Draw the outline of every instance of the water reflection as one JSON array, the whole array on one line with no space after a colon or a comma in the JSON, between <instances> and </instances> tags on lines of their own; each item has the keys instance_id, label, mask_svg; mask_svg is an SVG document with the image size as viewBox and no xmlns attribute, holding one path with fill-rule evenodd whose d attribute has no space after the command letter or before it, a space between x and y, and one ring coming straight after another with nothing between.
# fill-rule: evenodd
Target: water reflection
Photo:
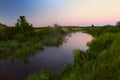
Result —
<instances>
[{"instance_id":1,"label":"water reflection","mask_svg":"<svg viewBox=\"0 0 120 80\"><path fill-rule=\"evenodd\" d=\"M80 32L76 32L78 33L72 33L67 36L66 35L67 42L66 42L60 46L58 47L46 47L45 46L44 51L37 52L37 53L30 56L26 56L22 58L18 58L20 59L14 57L11 59L1 60L0 71L0 80L22 80L27 76L31 74L40 70L41 69L43 69L47 71L57 72L61 70L66 64L74 62L73 61L72 54L72 50L76 48L80 48L80 49L85 51L89 48L86 45L88 41L90 41L92 38L93 37L88 34ZM21 61L22 59L22 63Z\"/></svg>"},{"instance_id":2,"label":"water reflection","mask_svg":"<svg viewBox=\"0 0 120 80\"><path fill-rule=\"evenodd\" d=\"M70 36L65 37L68 39L67 43L66 43L61 46L65 49L69 49L69 50L73 49L78 48L84 51L86 51L88 49L87 42L91 41L92 40L92 36L86 33L78 32L70 34Z\"/></svg>"}]
</instances>

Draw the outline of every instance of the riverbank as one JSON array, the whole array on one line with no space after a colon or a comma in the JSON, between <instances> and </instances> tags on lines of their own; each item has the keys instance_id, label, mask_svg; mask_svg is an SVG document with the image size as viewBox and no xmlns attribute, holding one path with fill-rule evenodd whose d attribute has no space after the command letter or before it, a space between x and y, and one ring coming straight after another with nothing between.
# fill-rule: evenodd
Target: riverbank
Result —
<instances>
[{"instance_id":1,"label":"riverbank","mask_svg":"<svg viewBox=\"0 0 120 80\"><path fill-rule=\"evenodd\" d=\"M56 24L52 27L49 26L47 27L37 29L32 27L33 26L26 22L24 22L25 17L24 16L20 16L20 20L19 25L17 21L16 26L12 27L9 27L5 25L1 24L0 27L0 58L1 60L6 59L10 59L12 62L14 59L15 58L20 58L20 59L25 57L25 58L29 56L33 55L38 51L43 50L45 46L57 46L61 45L64 41L64 36L70 31L66 29L62 29L62 27ZM21 19L22 18L24 19ZM24 21L21 21L22 20Z\"/></svg>"},{"instance_id":2,"label":"riverbank","mask_svg":"<svg viewBox=\"0 0 120 80\"><path fill-rule=\"evenodd\" d=\"M33 66L34 64L28 65L28 60L31 55L35 55L36 51L42 50L44 46L58 46L62 44L64 40L64 36L70 32L75 31L83 31L83 32L91 34L94 38L92 41L87 44L89 48L86 52L82 50L78 49L73 49L73 54L74 62L65 66L63 70L59 73L53 73L42 70L41 70L27 78L25 79L28 80L95 80L118 80L120 79L119 74L120 76L120 53L119 55L120 49L120 26L119 24L115 26L109 25L108 25L101 27L96 27L94 26L81 28L77 27L75 28L73 27L63 28L57 24L54 25L54 27L48 27L37 29L33 28L32 24L29 24L26 20L25 16L20 16L20 17L14 27L9 27L5 25L0 24L0 55L1 63L0 67L2 68L1 71L3 73L5 70L5 78L7 78L6 75L12 75L12 73L8 74L7 71L8 68L13 70L16 68L18 71L18 66L22 67L27 66L25 65L32 67L28 70L33 70ZM23 68L16 73L19 75L18 73L23 71ZM29 68L24 68L24 72L25 71ZM17 63L15 65L11 65L15 63ZM4 77L1 75L2 79ZM32 61L31 57L30 60ZM4 67L7 66L6 68ZM24 73L19 73L22 74Z\"/></svg>"},{"instance_id":3,"label":"riverbank","mask_svg":"<svg viewBox=\"0 0 120 80\"><path fill-rule=\"evenodd\" d=\"M79 48L85 51L89 48L86 45L88 41L91 41L92 37L88 34L80 32L73 32L75 33L71 33L65 36L66 40L67 41L63 43L63 44L58 47L54 46L44 47L44 50L42 51L37 51L36 53L29 55L29 54L22 57L22 56L19 58L15 57L11 59L11 62L7 57L5 61L4 58L1 62L1 66L0 70L1 68L0 74L1 74L4 76L6 73L6 76L9 76L9 74L11 74L10 77L8 78L12 80L22 80L27 76L39 71L39 70L44 69L46 71L54 73L55 72L60 72L62 68L64 68L65 65L73 62L72 54L72 50L75 48ZM3 79L6 80L7 80L5 76ZM15 75L18 77L15 79ZM0 80L2 76L0 75ZM18 73L16 74L14 73Z\"/></svg>"},{"instance_id":4,"label":"riverbank","mask_svg":"<svg viewBox=\"0 0 120 80\"><path fill-rule=\"evenodd\" d=\"M119 74L120 76L120 65L119 61L120 61L119 55L120 49L120 32L119 34L120 29L116 27L98 27L100 28L95 27L93 28L84 28L84 30L82 31L89 33L95 37L92 41L88 43L89 49L87 52L82 51L78 49L73 50L74 63L66 66L61 73L57 74L49 73L44 71L40 71L39 73L32 74L34 75L30 77L25 80L95 80L93 79L98 80L118 80L120 79Z\"/></svg>"},{"instance_id":5,"label":"riverbank","mask_svg":"<svg viewBox=\"0 0 120 80\"><path fill-rule=\"evenodd\" d=\"M53 27L54 28L50 27L45 27L47 28L41 29L43 30L39 29L40 31L36 30L38 31L35 30L35 34L37 34L31 37L23 37L21 38L25 40L21 40L20 37L22 35L18 34L17 37L12 39L13 40L0 41L0 54L1 52L0 57L1 59L5 59L6 57L6 59L11 57L12 58L16 57L20 58L21 56L21 58L25 56L26 54L26 56L34 54L37 51L43 49L44 46L58 46L62 44L64 40L64 37L66 33L64 33L64 32L61 27L60 30L63 31L63 33L58 30ZM51 31L52 33L50 34L49 32ZM42 31L46 31L44 32L40 32Z\"/></svg>"}]
</instances>

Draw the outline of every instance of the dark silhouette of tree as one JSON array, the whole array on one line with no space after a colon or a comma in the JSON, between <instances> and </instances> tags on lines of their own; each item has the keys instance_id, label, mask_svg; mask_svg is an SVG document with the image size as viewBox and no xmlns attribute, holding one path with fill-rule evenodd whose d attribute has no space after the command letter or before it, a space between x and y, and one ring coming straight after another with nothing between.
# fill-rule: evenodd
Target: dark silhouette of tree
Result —
<instances>
[{"instance_id":1,"label":"dark silhouette of tree","mask_svg":"<svg viewBox=\"0 0 120 80\"><path fill-rule=\"evenodd\" d=\"M60 25L56 23L55 25L54 23L54 30L56 34L60 34L65 32L64 31Z\"/></svg>"},{"instance_id":2,"label":"dark silhouette of tree","mask_svg":"<svg viewBox=\"0 0 120 80\"><path fill-rule=\"evenodd\" d=\"M6 40L7 37L5 31L7 27L5 24L0 23L0 40Z\"/></svg>"},{"instance_id":3,"label":"dark silhouette of tree","mask_svg":"<svg viewBox=\"0 0 120 80\"><path fill-rule=\"evenodd\" d=\"M91 26L92 27L94 27L93 23Z\"/></svg>"},{"instance_id":4,"label":"dark silhouette of tree","mask_svg":"<svg viewBox=\"0 0 120 80\"><path fill-rule=\"evenodd\" d=\"M17 18L17 23L15 25L15 33L19 33L24 35L27 36L31 35L35 32L34 31L32 24L29 24L27 21L25 16L20 16L18 20Z\"/></svg>"},{"instance_id":5,"label":"dark silhouette of tree","mask_svg":"<svg viewBox=\"0 0 120 80\"><path fill-rule=\"evenodd\" d=\"M116 24L117 25L115 26L120 28L120 22L119 20Z\"/></svg>"}]
</instances>

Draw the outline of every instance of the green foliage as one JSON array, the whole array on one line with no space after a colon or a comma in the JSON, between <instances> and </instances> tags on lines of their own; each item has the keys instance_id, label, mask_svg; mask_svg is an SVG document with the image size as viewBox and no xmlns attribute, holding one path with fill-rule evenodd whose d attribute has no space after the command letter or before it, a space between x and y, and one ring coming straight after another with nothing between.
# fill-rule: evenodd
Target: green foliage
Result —
<instances>
[{"instance_id":1,"label":"green foliage","mask_svg":"<svg viewBox=\"0 0 120 80\"><path fill-rule=\"evenodd\" d=\"M64 34L66 33L62 33L65 31L60 26L56 25L57 26L53 27L48 26L50 27L38 28L39 29L33 28L33 26L28 23L25 17L26 16L20 16L17 22L14 27L9 27L5 25L1 24L0 25L0 59L5 59L10 58L11 62L14 62L14 58L19 58L24 61L21 62L26 62L28 61L27 58L28 57L31 55L34 55L36 51L41 50L42 50L44 46L57 46L61 45L64 39Z\"/></svg>"},{"instance_id":2,"label":"green foliage","mask_svg":"<svg viewBox=\"0 0 120 80\"><path fill-rule=\"evenodd\" d=\"M72 64L67 65L62 71L59 75L52 76L55 74L47 75L47 80L118 80L120 79L119 75L120 75L120 42L120 34L118 28L117 28L113 26L109 26L109 28L107 24L107 27L99 28L93 28L93 27L85 29L83 30L85 31L89 33L90 33L96 37L92 40L92 41L88 43L89 48L90 49L85 52L82 51L78 49L73 50L74 63ZM29 77L28 80L39 80L41 78L40 73L36 73L38 74L34 74L34 76ZM44 75L50 73L43 73ZM115 31L116 29L116 33ZM113 29L115 30L112 30ZM96 32L93 32L94 31Z\"/></svg>"},{"instance_id":3,"label":"green foliage","mask_svg":"<svg viewBox=\"0 0 120 80\"><path fill-rule=\"evenodd\" d=\"M49 77L49 73L46 72L42 70L38 73L37 72L37 77L36 75L32 75L34 76L28 78L27 80L50 80Z\"/></svg>"},{"instance_id":4,"label":"green foliage","mask_svg":"<svg viewBox=\"0 0 120 80\"><path fill-rule=\"evenodd\" d=\"M49 46L58 46L62 44L64 39L64 38L60 36L50 35L46 35L48 36L44 37L43 42L44 45Z\"/></svg>"},{"instance_id":5,"label":"green foliage","mask_svg":"<svg viewBox=\"0 0 120 80\"><path fill-rule=\"evenodd\" d=\"M29 37L29 36L33 36L34 35L34 30L32 24L30 24L27 21L25 17L25 16L20 16L20 17L15 25L15 27L9 27L3 24L0 24L0 40L14 40L14 38L16 38L19 35L19 36L22 37L22 35L25 36ZM18 40L18 37L17 40ZM20 36L21 35L21 36Z\"/></svg>"},{"instance_id":6,"label":"green foliage","mask_svg":"<svg viewBox=\"0 0 120 80\"><path fill-rule=\"evenodd\" d=\"M47 35L50 34L48 35L54 34L54 30L52 29L55 29L49 26L47 27L42 28L38 29L40 28L36 29L35 30L35 34L38 36Z\"/></svg>"},{"instance_id":7,"label":"green foliage","mask_svg":"<svg viewBox=\"0 0 120 80\"><path fill-rule=\"evenodd\" d=\"M15 27L7 27L7 26L0 23L0 59L10 59L13 64L14 62L14 58L20 58L25 63L29 62L28 61L28 57L31 55L34 55L37 50L39 50L43 49L44 46L59 46L64 40L64 35L66 32L73 31L78 31L79 29L90 34L94 36L94 39L90 42L88 44L89 48L90 49L85 52L82 51L78 49L73 50L73 56L74 60L73 64L70 64L65 67L62 71L61 73L57 74L51 73L44 71L43 70L37 73L33 74L33 76L27 78L27 80L120 80L120 76L119 78L120 72L120 27L120 22L117 22L116 26L108 25L106 25L102 27L94 27L78 28L76 27L75 29L71 28L68 28L68 31L64 31L67 29L63 29L60 25L56 24L55 23L54 27L48 27L44 28L34 29L33 26L28 23L25 17L26 16L20 16L20 17L15 25Z\"/></svg>"},{"instance_id":8,"label":"green foliage","mask_svg":"<svg viewBox=\"0 0 120 80\"><path fill-rule=\"evenodd\" d=\"M82 51L78 49L74 49L76 50L73 50L74 64L74 65L78 64L82 66L85 61L86 60L84 60L86 56L85 57L85 52Z\"/></svg>"},{"instance_id":9,"label":"green foliage","mask_svg":"<svg viewBox=\"0 0 120 80\"><path fill-rule=\"evenodd\" d=\"M21 42L25 40L25 36L21 34L17 34L13 36L14 39Z\"/></svg>"},{"instance_id":10,"label":"green foliage","mask_svg":"<svg viewBox=\"0 0 120 80\"><path fill-rule=\"evenodd\" d=\"M3 53L0 54L1 59L5 57L7 58L14 57L20 58L24 57L28 56L27 57L31 55L36 54L34 53L38 50L44 49L41 47L43 47L42 43L40 41L38 42L31 40L30 40L26 42L21 42L14 40L10 41L3 42L5 41L0 41L0 47L1 47L5 50L1 52Z\"/></svg>"},{"instance_id":11,"label":"green foliage","mask_svg":"<svg viewBox=\"0 0 120 80\"><path fill-rule=\"evenodd\" d=\"M29 24L26 19L25 16L20 16L19 19L18 19L16 24L15 25L15 33L18 33L16 34L20 33L26 36L28 36L33 35L34 31L32 25L33 24Z\"/></svg>"},{"instance_id":12,"label":"green foliage","mask_svg":"<svg viewBox=\"0 0 120 80\"><path fill-rule=\"evenodd\" d=\"M116 33L120 32L120 28L116 27L112 25L104 25L106 26L96 27L90 27L82 28L82 32L83 31L90 34L95 37L99 37L101 35L105 33Z\"/></svg>"},{"instance_id":13,"label":"green foliage","mask_svg":"<svg viewBox=\"0 0 120 80\"><path fill-rule=\"evenodd\" d=\"M120 22L119 20L116 24L117 25L115 26L120 28Z\"/></svg>"},{"instance_id":14,"label":"green foliage","mask_svg":"<svg viewBox=\"0 0 120 80\"><path fill-rule=\"evenodd\" d=\"M6 38L6 32L5 34L6 25L0 23L0 40L5 40Z\"/></svg>"},{"instance_id":15,"label":"green foliage","mask_svg":"<svg viewBox=\"0 0 120 80\"><path fill-rule=\"evenodd\" d=\"M101 35L97 38L93 39L92 42L88 43L88 45L90 49L88 53L90 54L90 58L92 59L93 58L97 55L98 55L99 52L105 50L103 49L108 49L115 37L115 34L111 33L106 33L102 35Z\"/></svg>"},{"instance_id":16,"label":"green foliage","mask_svg":"<svg viewBox=\"0 0 120 80\"><path fill-rule=\"evenodd\" d=\"M54 33L58 34L62 34L60 33L64 34L65 32L60 25L56 24L54 24Z\"/></svg>"}]
</instances>

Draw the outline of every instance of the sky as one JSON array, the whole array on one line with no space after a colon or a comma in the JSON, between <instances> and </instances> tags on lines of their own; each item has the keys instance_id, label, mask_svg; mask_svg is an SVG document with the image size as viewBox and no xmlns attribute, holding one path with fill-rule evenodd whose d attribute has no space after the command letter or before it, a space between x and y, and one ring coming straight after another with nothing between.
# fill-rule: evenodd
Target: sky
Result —
<instances>
[{"instance_id":1,"label":"sky","mask_svg":"<svg viewBox=\"0 0 120 80\"><path fill-rule=\"evenodd\" d=\"M40 27L45 26L52 25L56 23L57 23L64 26L88 26L93 24L96 25L105 25L109 24L113 25L117 23L116 22L120 20L120 0L0 0L0 22L9 25L13 25L15 24L17 19L18 19L20 15L25 16L26 16L27 20L31 23L36 27Z\"/></svg>"}]
</instances>

